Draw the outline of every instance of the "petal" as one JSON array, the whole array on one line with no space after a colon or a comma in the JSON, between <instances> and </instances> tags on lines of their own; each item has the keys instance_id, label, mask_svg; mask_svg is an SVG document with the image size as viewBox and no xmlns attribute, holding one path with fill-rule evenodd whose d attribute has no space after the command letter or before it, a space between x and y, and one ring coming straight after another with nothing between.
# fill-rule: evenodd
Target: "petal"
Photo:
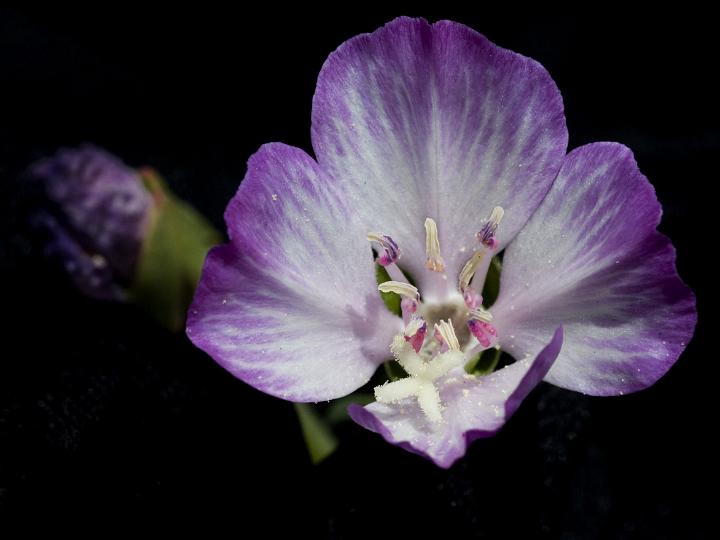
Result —
<instances>
[{"instance_id":1,"label":"petal","mask_svg":"<svg viewBox=\"0 0 720 540\"><path fill-rule=\"evenodd\" d=\"M405 253L400 262L420 283L432 279L423 267L425 252L423 222L429 216L438 223L441 246L451 288L475 241L474 235L497 204L505 208L507 214L499 230L499 241L504 244L518 232L549 189L566 152L567 134L561 96L549 74L535 61L499 47L466 26L444 20L432 25L421 19L399 18L373 33L361 35L346 42L328 58L320 73L313 104L312 123L313 146L320 165L344 184L348 184L367 228L392 235Z\"/></svg>"},{"instance_id":2,"label":"petal","mask_svg":"<svg viewBox=\"0 0 720 540\"><path fill-rule=\"evenodd\" d=\"M541 338L548 330L562 323L566 337L562 352L546 379L556 385L594 395L612 395L636 391L651 385L670 368L691 338L696 320L694 295L680 279L675 269L675 252L669 240L656 231L661 215L661 209L651 185L640 172L631 152L624 146L612 143L596 143L579 148L569 154L551 191L523 230L508 248L504 256L500 295L492 310L503 347L517 357L538 350Z\"/></svg>"},{"instance_id":3,"label":"petal","mask_svg":"<svg viewBox=\"0 0 720 540\"><path fill-rule=\"evenodd\" d=\"M345 196L302 150L279 144L270 144L262 147L249 161L247 175L226 211L225 217L232 240L230 244L214 248L208 255L189 315L187 331L191 340L224 367L249 384L272 395L295 401L318 401L344 396L368 381L379 363L388 357L391 337L402 329L401 319L389 313L377 292L372 251L347 206Z\"/></svg>"},{"instance_id":4,"label":"petal","mask_svg":"<svg viewBox=\"0 0 720 540\"><path fill-rule=\"evenodd\" d=\"M524 359L484 377L464 376L464 371L458 370L442 381L440 394L444 405L443 422L439 424L431 424L412 400L407 400L403 407L375 402L365 407L351 405L348 410L351 417L362 426L381 435L389 442L434 461L440 467L447 468L464 455L468 444L476 439L494 435L517 409L528 394L542 379L551 367L561 348L563 340L563 328L557 328L551 340L534 359Z\"/></svg>"}]
</instances>

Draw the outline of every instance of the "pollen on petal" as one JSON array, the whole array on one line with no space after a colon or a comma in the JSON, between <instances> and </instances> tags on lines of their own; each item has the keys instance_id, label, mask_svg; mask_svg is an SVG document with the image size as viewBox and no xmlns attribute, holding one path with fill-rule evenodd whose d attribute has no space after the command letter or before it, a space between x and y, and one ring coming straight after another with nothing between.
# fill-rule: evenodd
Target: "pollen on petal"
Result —
<instances>
[{"instance_id":1,"label":"pollen on petal","mask_svg":"<svg viewBox=\"0 0 720 540\"><path fill-rule=\"evenodd\" d=\"M445 269L445 264L440 251L440 246L437 225L435 221L427 217L424 224L426 233L426 268L432 271L439 272L443 272Z\"/></svg>"}]
</instances>

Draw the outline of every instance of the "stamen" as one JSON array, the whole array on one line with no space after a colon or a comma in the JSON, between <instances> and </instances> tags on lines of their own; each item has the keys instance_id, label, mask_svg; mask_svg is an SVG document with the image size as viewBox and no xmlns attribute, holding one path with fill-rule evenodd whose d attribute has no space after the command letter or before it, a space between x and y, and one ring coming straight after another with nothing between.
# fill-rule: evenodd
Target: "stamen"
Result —
<instances>
[{"instance_id":1,"label":"stamen","mask_svg":"<svg viewBox=\"0 0 720 540\"><path fill-rule=\"evenodd\" d=\"M378 264L388 266L389 280L377 286L381 293L394 293L401 296L400 306L405 329L394 337L390 349L395 359L409 377L375 387L375 397L378 402L391 404L413 397L429 422L437 423L443 420L443 405L440 392L442 384L450 384L450 374L462 369L466 359L452 321L467 320L467 330L461 327L463 344L472 348L472 355L480 349L488 349L498 344L498 338L491 313L482 307L482 297L471 285L476 274L485 272L498 244L495 235L505 211L497 205L476 236L481 243L464 265L458 277L458 285L464 304L456 297L446 299L445 303L431 295L422 302L417 288L409 283L395 263L401 255L396 242L389 235L373 232L367 233L367 239L383 248L377 259ZM437 223L429 216L424 223L426 235L426 268L436 272L444 272L446 268L441 254ZM429 326L425 320L438 321L433 328L434 341L425 342ZM468 330L480 345L469 344ZM430 305L423 305L428 300Z\"/></svg>"},{"instance_id":2,"label":"stamen","mask_svg":"<svg viewBox=\"0 0 720 540\"><path fill-rule=\"evenodd\" d=\"M426 233L426 268L432 271L439 272L443 272L445 269L445 265L440 252L440 247L436 222L430 218L426 218L424 225Z\"/></svg>"},{"instance_id":3,"label":"stamen","mask_svg":"<svg viewBox=\"0 0 720 540\"><path fill-rule=\"evenodd\" d=\"M418 306L418 302L414 299L403 297L401 300L401 312L403 321L406 325L410 323L414 314L417 312Z\"/></svg>"},{"instance_id":4,"label":"stamen","mask_svg":"<svg viewBox=\"0 0 720 540\"><path fill-rule=\"evenodd\" d=\"M470 331L484 348L489 348L497 342L497 332L495 328L491 323L493 319L492 315L487 311L481 308L471 310L469 319L467 324Z\"/></svg>"},{"instance_id":5,"label":"stamen","mask_svg":"<svg viewBox=\"0 0 720 540\"><path fill-rule=\"evenodd\" d=\"M481 307L471 310L469 317L472 319L476 319L485 322L491 322L493 319L492 313L486 310Z\"/></svg>"},{"instance_id":6,"label":"stamen","mask_svg":"<svg viewBox=\"0 0 720 540\"><path fill-rule=\"evenodd\" d=\"M405 339L414 349L418 354L422 347L427 331L427 325L423 318L414 318L406 327L404 335Z\"/></svg>"},{"instance_id":7,"label":"stamen","mask_svg":"<svg viewBox=\"0 0 720 540\"><path fill-rule=\"evenodd\" d=\"M463 297L466 307L471 310L476 308L482 305L483 297L471 286L467 286L463 293Z\"/></svg>"},{"instance_id":8,"label":"stamen","mask_svg":"<svg viewBox=\"0 0 720 540\"><path fill-rule=\"evenodd\" d=\"M443 344L447 344L449 350L460 351L460 346L453 326L451 320L445 321L440 320L435 326L436 338L438 333L441 336Z\"/></svg>"},{"instance_id":9,"label":"stamen","mask_svg":"<svg viewBox=\"0 0 720 540\"><path fill-rule=\"evenodd\" d=\"M419 292L417 288L410 284L396 281L388 281L378 285L378 290L385 293L392 292L415 301L419 300Z\"/></svg>"},{"instance_id":10,"label":"stamen","mask_svg":"<svg viewBox=\"0 0 720 540\"><path fill-rule=\"evenodd\" d=\"M477 238L482 244L491 249L495 249L497 246L497 242L495 235L498 226L504 215L504 209L497 205L492 211L489 219L485 220L481 229L477 234Z\"/></svg>"},{"instance_id":11,"label":"stamen","mask_svg":"<svg viewBox=\"0 0 720 540\"><path fill-rule=\"evenodd\" d=\"M459 290L464 293L471 281L476 271L485 257L485 253L483 249L475 251L470 259L466 263L460 273L459 278Z\"/></svg>"},{"instance_id":12,"label":"stamen","mask_svg":"<svg viewBox=\"0 0 720 540\"><path fill-rule=\"evenodd\" d=\"M367 237L368 241L376 243L382 247L383 251L377 259L377 263L383 266L387 266L396 262L400 257L401 253L397 244L390 236L374 232L368 232Z\"/></svg>"}]
</instances>

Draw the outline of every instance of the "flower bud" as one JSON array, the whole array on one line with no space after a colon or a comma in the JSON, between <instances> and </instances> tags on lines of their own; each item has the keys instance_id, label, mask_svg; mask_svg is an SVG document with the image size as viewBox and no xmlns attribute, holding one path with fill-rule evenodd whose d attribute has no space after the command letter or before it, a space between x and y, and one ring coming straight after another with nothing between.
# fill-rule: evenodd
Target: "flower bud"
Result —
<instances>
[{"instance_id":1,"label":"flower bud","mask_svg":"<svg viewBox=\"0 0 720 540\"><path fill-rule=\"evenodd\" d=\"M40 160L30 167L29 174L41 187L45 200L42 209L37 211L32 220L46 235L45 253L61 260L66 271L80 291L89 296L100 299L123 299L125 289L133 280L143 240L149 229L153 200L138 173L107 152L90 145L84 145L76 149L61 149L53 156Z\"/></svg>"}]
</instances>

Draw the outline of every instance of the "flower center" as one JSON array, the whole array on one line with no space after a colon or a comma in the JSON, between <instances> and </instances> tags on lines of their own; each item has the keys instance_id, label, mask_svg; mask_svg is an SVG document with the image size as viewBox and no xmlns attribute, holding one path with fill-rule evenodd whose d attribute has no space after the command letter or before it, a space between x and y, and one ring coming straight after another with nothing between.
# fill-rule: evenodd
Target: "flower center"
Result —
<instances>
[{"instance_id":1,"label":"flower center","mask_svg":"<svg viewBox=\"0 0 720 540\"><path fill-rule=\"evenodd\" d=\"M452 370L463 366L482 351L495 346L498 341L497 331L492 324L492 314L482 307L482 297L472 285L474 278L482 284L490 261L498 248L495 232L504 214L502 207L495 207L476 236L479 244L457 276L457 290L441 301L423 302L421 291L404 280L403 272L395 265L402 255L399 246L389 235L371 232L366 238L380 247L377 263L388 269L389 274L398 279L380 283L378 290L395 293L401 296L401 308L405 329L393 339L390 349L395 359L408 373L409 377L375 387L376 401L383 403L394 403L414 397L428 420L434 423L442 422L442 402L437 381ZM433 219L427 218L424 223L426 235L426 268L433 272L444 272L445 264L441 254L438 226Z\"/></svg>"},{"instance_id":2,"label":"flower center","mask_svg":"<svg viewBox=\"0 0 720 540\"><path fill-rule=\"evenodd\" d=\"M424 303L419 307L418 316L427 322L428 327L433 328L443 320L450 321L453 327L460 345L460 349L464 349L470 342L471 334L467 325L468 321L469 312L468 308L460 295L455 295L444 303L440 304L430 303Z\"/></svg>"}]
</instances>

